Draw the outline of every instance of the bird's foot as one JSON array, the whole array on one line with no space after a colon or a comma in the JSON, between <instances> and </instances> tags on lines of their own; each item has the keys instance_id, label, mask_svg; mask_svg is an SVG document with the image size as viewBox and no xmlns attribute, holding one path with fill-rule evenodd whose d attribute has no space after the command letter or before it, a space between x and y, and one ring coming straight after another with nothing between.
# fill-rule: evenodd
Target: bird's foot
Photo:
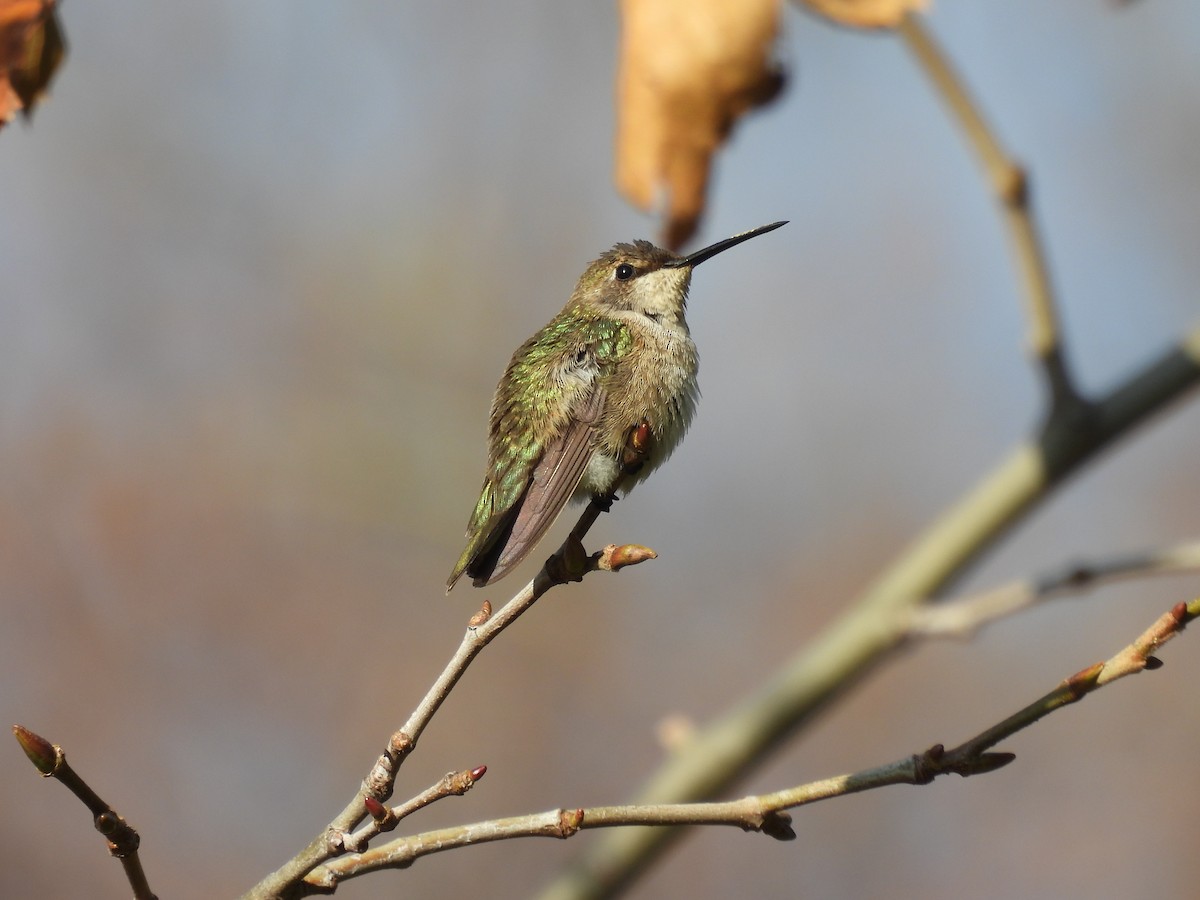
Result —
<instances>
[{"instance_id":1,"label":"bird's foot","mask_svg":"<svg viewBox=\"0 0 1200 900\"><path fill-rule=\"evenodd\" d=\"M653 434L648 420L643 419L641 423L631 429L626 441L622 456L623 471L625 475L634 475L645 463L651 451L653 440Z\"/></svg>"}]
</instances>

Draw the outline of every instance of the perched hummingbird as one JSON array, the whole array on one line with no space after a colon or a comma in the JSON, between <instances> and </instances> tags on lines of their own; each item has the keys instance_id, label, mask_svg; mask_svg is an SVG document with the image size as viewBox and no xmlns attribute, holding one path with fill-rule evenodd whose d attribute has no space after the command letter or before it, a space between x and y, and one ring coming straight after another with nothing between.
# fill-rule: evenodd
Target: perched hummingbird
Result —
<instances>
[{"instance_id":1,"label":"perched hummingbird","mask_svg":"<svg viewBox=\"0 0 1200 900\"><path fill-rule=\"evenodd\" d=\"M465 571L479 587L496 581L528 556L570 499L612 493L622 473L622 456L632 431L646 422L650 433L646 462L625 484L626 491L669 457L684 435L696 407L698 355L684 316L692 270L702 262L742 242L787 224L783 220L730 237L683 257L643 240L615 245L588 266L563 310L515 352L495 392L490 413L488 463L482 490L466 532L468 543L446 583L448 592Z\"/></svg>"}]
</instances>

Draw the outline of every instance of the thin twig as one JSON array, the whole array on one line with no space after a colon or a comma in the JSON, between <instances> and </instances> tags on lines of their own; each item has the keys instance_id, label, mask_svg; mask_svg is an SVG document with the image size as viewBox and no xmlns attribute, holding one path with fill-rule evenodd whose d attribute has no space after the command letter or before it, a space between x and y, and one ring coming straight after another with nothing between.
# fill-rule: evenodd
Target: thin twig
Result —
<instances>
[{"instance_id":1,"label":"thin twig","mask_svg":"<svg viewBox=\"0 0 1200 900\"><path fill-rule=\"evenodd\" d=\"M353 832L344 836L342 843L346 851L361 852L380 834L391 831L406 817L435 802L450 796L463 796L486 774L486 766L479 766L474 769L448 773L436 783L402 804L392 807L386 807L369 794L364 796L364 806L371 818Z\"/></svg>"},{"instance_id":2,"label":"thin twig","mask_svg":"<svg viewBox=\"0 0 1200 900\"><path fill-rule=\"evenodd\" d=\"M65 753L60 746L52 744L41 736L20 725L13 725L14 734L27 756L43 776L55 778L66 786L92 813L94 827L105 837L109 853L120 860L136 900L156 900L143 870L138 852L141 836L110 805L103 800L67 762Z\"/></svg>"},{"instance_id":3,"label":"thin twig","mask_svg":"<svg viewBox=\"0 0 1200 900\"><path fill-rule=\"evenodd\" d=\"M611 545L588 557L582 549L582 540L601 513L609 509L626 476L642 465L647 445L637 442L642 431L636 429L625 452L624 474L607 497L593 497L559 550L552 554L532 581L493 614L487 600L472 619L457 650L402 727L394 733L353 800L303 850L244 894L244 900L295 896L302 878L314 867L353 848L360 848L381 830L379 822L389 820L383 804L391 797L400 766L476 656L550 589L559 584L580 580L587 572L602 570L612 571L656 557L653 551L637 545ZM393 817L413 803L423 807L420 796L392 811ZM369 815L377 821L354 832ZM455 793L451 791L433 796L429 802Z\"/></svg>"},{"instance_id":4,"label":"thin twig","mask_svg":"<svg viewBox=\"0 0 1200 900\"><path fill-rule=\"evenodd\" d=\"M1013 753L991 751L992 747L1052 713L1123 676L1159 667L1153 654L1200 613L1200 597L1189 604L1180 603L1109 660L1082 670L1022 709L949 751L939 743L923 752L852 774L832 777L767 794L749 796L726 802L630 805L556 810L453 827L397 839L362 853L350 854L315 869L306 879L304 891L314 894L332 894L342 881L387 868L406 868L425 855L482 843L528 837L568 838L584 829L641 826L726 825L763 833L780 840L795 839L788 810L827 799L898 784L925 785L942 775L955 774L965 777L992 772L1014 761Z\"/></svg>"},{"instance_id":5,"label":"thin twig","mask_svg":"<svg viewBox=\"0 0 1200 900\"><path fill-rule=\"evenodd\" d=\"M1045 253L1032 209L1031 189L1028 173L1004 148L952 64L918 14L908 13L898 30L935 90L959 125L961 131L982 165L989 183L1001 206L1020 272L1022 293L1029 332L1028 339L1030 350L1040 365L1046 382L1050 404L1046 425L1062 416L1076 417L1086 406L1071 377L1065 357L1054 292Z\"/></svg>"},{"instance_id":6,"label":"thin twig","mask_svg":"<svg viewBox=\"0 0 1200 900\"><path fill-rule=\"evenodd\" d=\"M638 803L654 803L709 799L727 788L824 707L902 644L902 631L895 628L896 617L942 590L974 561L1102 450L1200 383L1200 329L1198 325L1177 345L1153 359L1097 403L1099 427L1021 445L913 541L847 609L846 613L788 660L753 693L694 734L691 740L669 757L639 793ZM544 900L612 897L682 834L680 829L619 830L590 845L583 855L539 896Z\"/></svg>"},{"instance_id":7,"label":"thin twig","mask_svg":"<svg viewBox=\"0 0 1200 900\"><path fill-rule=\"evenodd\" d=\"M1116 557L1072 564L1059 571L1037 579L1017 580L987 591L953 600L934 606L922 605L905 611L900 625L911 638L940 637L969 638L983 626L1055 597L1077 594L1117 579L1176 573L1200 570L1200 540L1155 552Z\"/></svg>"}]
</instances>

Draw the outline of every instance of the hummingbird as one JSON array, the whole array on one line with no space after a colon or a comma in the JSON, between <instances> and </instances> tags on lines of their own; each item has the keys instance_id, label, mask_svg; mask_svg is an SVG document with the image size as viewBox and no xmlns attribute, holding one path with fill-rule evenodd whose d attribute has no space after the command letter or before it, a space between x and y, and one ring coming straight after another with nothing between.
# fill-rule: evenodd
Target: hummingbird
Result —
<instances>
[{"instance_id":1,"label":"hummingbird","mask_svg":"<svg viewBox=\"0 0 1200 900\"><path fill-rule=\"evenodd\" d=\"M447 582L447 593L465 572L479 588L503 577L531 552L570 500L611 495L625 474L625 493L671 456L693 418L699 394L697 383L698 355L684 316L692 272L697 265L736 245L787 224L781 221L745 231L682 257L644 240L616 244L587 266L564 309L515 351L496 389L490 409L487 468L481 492L466 531L467 543ZM644 464L633 474L626 473L622 458L631 435L638 428L645 451Z\"/></svg>"}]
</instances>

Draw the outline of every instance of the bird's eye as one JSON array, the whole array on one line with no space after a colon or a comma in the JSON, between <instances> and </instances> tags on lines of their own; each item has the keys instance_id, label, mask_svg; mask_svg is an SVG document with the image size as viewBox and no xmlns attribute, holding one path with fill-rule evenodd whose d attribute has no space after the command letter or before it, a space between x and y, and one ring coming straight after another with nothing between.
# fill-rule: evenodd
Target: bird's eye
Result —
<instances>
[{"instance_id":1,"label":"bird's eye","mask_svg":"<svg viewBox=\"0 0 1200 900\"><path fill-rule=\"evenodd\" d=\"M635 267L627 263L622 263L617 266L615 270L615 277L620 281L625 281L631 279L636 273Z\"/></svg>"}]
</instances>

